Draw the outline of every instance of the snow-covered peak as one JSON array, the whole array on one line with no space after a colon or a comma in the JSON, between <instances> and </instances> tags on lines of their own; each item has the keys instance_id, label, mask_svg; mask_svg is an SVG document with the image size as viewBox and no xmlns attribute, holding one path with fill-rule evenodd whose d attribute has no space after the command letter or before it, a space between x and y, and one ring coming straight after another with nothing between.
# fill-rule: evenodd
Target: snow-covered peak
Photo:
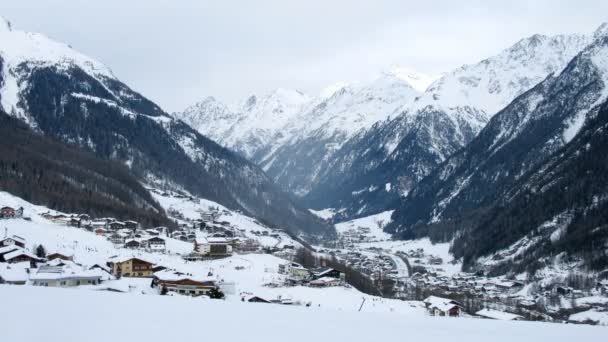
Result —
<instances>
[{"instance_id":1,"label":"snow-covered peak","mask_svg":"<svg viewBox=\"0 0 608 342\"><path fill-rule=\"evenodd\" d=\"M389 69L383 72L386 76L393 76L405 81L411 85L415 89L420 92L424 92L432 82L438 77L434 77L419 73L408 68L403 67L395 65Z\"/></svg>"},{"instance_id":2,"label":"snow-covered peak","mask_svg":"<svg viewBox=\"0 0 608 342\"><path fill-rule=\"evenodd\" d=\"M568 63L571 59L590 43L591 37L584 35L573 34L551 36L535 35L521 40L512 46L504 50L499 54L473 65L466 65L447 74L431 84L423 96L418 99L413 109L418 110L430 106L446 111L464 107L475 108L483 113L488 119L503 108L515 98L531 88L552 73L559 73Z\"/></svg>"},{"instance_id":3,"label":"snow-covered peak","mask_svg":"<svg viewBox=\"0 0 608 342\"><path fill-rule=\"evenodd\" d=\"M69 45L55 41L41 34L26 32L14 29L6 19L0 18L0 57L2 61L2 68L3 84L0 92L1 106L7 113L11 113L31 123L19 104L21 93L26 85L21 78L26 78L27 70L36 67L54 67L58 70L67 70L76 66L95 78L99 76L115 79L110 69L98 61L74 50Z\"/></svg>"},{"instance_id":4,"label":"snow-covered peak","mask_svg":"<svg viewBox=\"0 0 608 342\"><path fill-rule=\"evenodd\" d=\"M0 54L6 63L13 68L17 67L23 63L32 63L38 65L55 65L59 67L67 68L71 65L76 65L83 69L84 71L93 75L102 75L113 78L114 77L110 69L98 61L74 50L69 45L55 41L39 33L33 33L12 29L10 23L4 19L0 19Z\"/></svg>"},{"instance_id":5,"label":"snow-covered peak","mask_svg":"<svg viewBox=\"0 0 608 342\"><path fill-rule=\"evenodd\" d=\"M198 131L215 141L220 142L225 133L240 117L239 113L235 113L224 104L212 96L208 96L201 101L187 108L182 112L173 114L174 117L185 122Z\"/></svg>"},{"instance_id":6,"label":"snow-covered peak","mask_svg":"<svg viewBox=\"0 0 608 342\"><path fill-rule=\"evenodd\" d=\"M341 141L337 141L334 147L338 147L350 137L361 130L371 127L374 123L384 120L394 114L396 110L411 102L414 98L421 94L408 81L392 73L384 73L373 81L365 83L342 84L334 90L332 95L326 97L322 96L314 100L293 120L289 124L283 131L296 140L305 138L313 132L317 138L342 136Z\"/></svg>"},{"instance_id":7,"label":"snow-covered peak","mask_svg":"<svg viewBox=\"0 0 608 342\"><path fill-rule=\"evenodd\" d=\"M253 95L246 99L243 104L233 109L237 112L241 112L246 114L248 120L259 120L257 123L264 127L274 127L282 123L300 110L304 104L310 101L310 97L297 90L278 88L266 95L260 97Z\"/></svg>"}]
</instances>

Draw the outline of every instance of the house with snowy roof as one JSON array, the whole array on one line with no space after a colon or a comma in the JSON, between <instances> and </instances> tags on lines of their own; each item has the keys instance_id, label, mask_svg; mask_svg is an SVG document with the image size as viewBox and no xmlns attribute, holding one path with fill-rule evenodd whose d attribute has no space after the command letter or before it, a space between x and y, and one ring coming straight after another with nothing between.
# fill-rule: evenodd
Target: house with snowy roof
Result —
<instances>
[{"instance_id":1,"label":"house with snowy roof","mask_svg":"<svg viewBox=\"0 0 608 342\"><path fill-rule=\"evenodd\" d=\"M25 239L16 235L13 235L9 237L5 237L4 239L0 240L0 247L2 247L14 245L19 247L24 248L26 243Z\"/></svg>"},{"instance_id":2,"label":"house with snowy roof","mask_svg":"<svg viewBox=\"0 0 608 342\"><path fill-rule=\"evenodd\" d=\"M219 289L214 279L208 276L194 275L189 273L185 273L173 270L163 270L158 272L154 273L152 286L159 289L159 291L166 291L186 295L195 296L206 295L214 289Z\"/></svg>"},{"instance_id":3,"label":"house with snowy roof","mask_svg":"<svg viewBox=\"0 0 608 342\"><path fill-rule=\"evenodd\" d=\"M333 277L325 276L327 277L323 277L310 281L309 284L312 287L324 287L339 286L340 284L340 280Z\"/></svg>"},{"instance_id":4,"label":"house with snowy roof","mask_svg":"<svg viewBox=\"0 0 608 342\"><path fill-rule=\"evenodd\" d=\"M14 264L0 263L0 284L15 285L23 285L27 283L28 277L29 263L22 263Z\"/></svg>"},{"instance_id":5,"label":"house with snowy roof","mask_svg":"<svg viewBox=\"0 0 608 342\"><path fill-rule=\"evenodd\" d=\"M41 261L38 257L26 250L20 247L14 246L9 246L0 248L0 262L13 263L29 262L32 267L36 267L36 264Z\"/></svg>"},{"instance_id":6,"label":"house with snowy roof","mask_svg":"<svg viewBox=\"0 0 608 342\"><path fill-rule=\"evenodd\" d=\"M166 247L166 243L164 239L158 236L154 236L145 240L146 247L151 251L165 251Z\"/></svg>"},{"instance_id":7,"label":"house with snowy roof","mask_svg":"<svg viewBox=\"0 0 608 342\"><path fill-rule=\"evenodd\" d=\"M152 270L153 266L153 263L147 261L139 258L133 257L114 257L109 259L108 263L112 271L112 275L116 277L151 277L153 274Z\"/></svg>"},{"instance_id":8,"label":"house with snowy roof","mask_svg":"<svg viewBox=\"0 0 608 342\"><path fill-rule=\"evenodd\" d=\"M231 242L224 238L214 238L210 237L205 239L198 238L194 239L194 253L195 253L212 258L219 258L231 256L233 251Z\"/></svg>"},{"instance_id":9,"label":"house with snowy roof","mask_svg":"<svg viewBox=\"0 0 608 342\"><path fill-rule=\"evenodd\" d=\"M313 279L317 279L325 277L329 277L337 279L340 279L342 274L341 272L332 268L326 267L322 267L324 268L319 268L312 270L311 274L312 272Z\"/></svg>"},{"instance_id":10,"label":"house with snowy roof","mask_svg":"<svg viewBox=\"0 0 608 342\"><path fill-rule=\"evenodd\" d=\"M126 239L125 242L124 247L127 248L136 249L141 247L141 244L139 240L135 239Z\"/></svg>"},{"instance_id":11,"label":"house with snowy roof","mask_svg":"<svg viewBox=\"0 0 608 342\"><path fill-rule=\"evenodd\" d=\"M56 287L71 287L83 285L98 285L101 281L102 275L99 270L89 270L75 264L68 264L61 266L56 266L46 265L39 267L35 273L30 274L30 283L35 286Z\"/></svg>"},{"instance_id":12,"label":"house with snowy roof","mask_svg":"<svg viewBox=\"0 0 608 342\"><path fill-rule=\"evenodd\" d=\"M460 316L461 312L463 312L463 306L458 302L454 300L449 299L435 296L430 296L423 301L428 312L433 316L442 316L455 317Z\"/></svg>"}]
</instances>

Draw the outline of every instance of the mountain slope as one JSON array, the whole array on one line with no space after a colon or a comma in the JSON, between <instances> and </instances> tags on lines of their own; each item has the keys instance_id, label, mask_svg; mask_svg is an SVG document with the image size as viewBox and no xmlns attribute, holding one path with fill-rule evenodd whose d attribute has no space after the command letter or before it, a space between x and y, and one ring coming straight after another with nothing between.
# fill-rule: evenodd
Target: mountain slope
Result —
<instances>
[{"instance_id":1,"label":"mountain slope","mask_svg":"<svg viewBox=\"0 0 608 342\"><path fill-rule=\"evenodd\" d=\"M389 229L403 237L429 234L433 238L446 241L454 237L468 236L468 230L479 231L493 225L486 222L483 227L478 225L482 221L488 219L486 215L498 215L497 207L508 206L523 179L565 145L573 141L588 121L597 115L599 107L607 98L608 64L608 38L605 25L594 34L594 41L573 59L558 76L550 76L538 85L515 100L495 116L476 138L464 149L451 157L429 176L422 181L402 203L394 215L394 223ZM462 246L454 248L471 264L473 259L505 245L507 239L487 240L485 246L473 248L462 240ZM510 238L521 237L521 233L533 227L527 226L509 227L520 233L508 234Z\"/></svg>"},{"instance_id":2,"label":"mountain slope","mask_svg":"<svg viewBox=\"0 0 608 342\"><path fill-rule=\"evenodd\" d=\"M320 177L316 185L304 199L307 204L314 208L334 207L340 210L345 218L367 215L384 210L400 197L407 196L414 186L444 160L470 142L494 114L513 99L544 79L549 73L561 71L570 59L588 43L590 38L579 35L562 35L549 37L537 35L522 40L499 54L474 65L464 66L445 75L429 86L427 90L410 104L401 108L398 116L375 125L370 129L355 136L346 143Z\"/></svg>"},{"instance_id":3,"label":"mountain slope","mask_svg":"<svg viewBox=\"0 0 608 342\"><path fill-rule=\"evenodd\" d=\"M166 217L163 209L151 196L147 190L129 173L127 168L116 163L96 159L90 154L75 148L63 145L44 136L32 132L26 124L1 112L0 114L0 189L12 193L29 201L58 211L86 213L94 217L114 217L122 220L133 219L145 225L158 226L173 226L172 222Z\"/></svg>"},{"instance_id":4,"label":"mountain slope","mask_svg":"<svg viewBox=\"0 0 608 342\"><path fill-rule=\"evenodd\" d=\"M74 144L92 151L99 158L119 161L128 165L134 175L143 181L173 188L182 188L194 194L222 204L232 209L242 210L269 224L299 232L324 234L329 228L308 212L297 207L259 168L201 135L181 121L173 119L153 103L121 82L103 65L41 35L12 30L8 25L0 25L0 58L2 69L0 100L5 110L44 134L66 143Z\"/></svg>"}]
</instances>

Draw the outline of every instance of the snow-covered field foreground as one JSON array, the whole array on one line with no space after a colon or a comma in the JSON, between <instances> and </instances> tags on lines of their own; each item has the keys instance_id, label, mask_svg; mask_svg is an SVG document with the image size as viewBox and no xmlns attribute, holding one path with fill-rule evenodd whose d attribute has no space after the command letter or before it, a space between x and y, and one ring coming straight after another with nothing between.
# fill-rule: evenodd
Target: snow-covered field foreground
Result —
<instances>
[{"instance_id":1,"label":"snow-covered field foreground","mask_svg":"<svg viewBox=\"0 0 608 342\"><path fill-rule=\"evenodd\" d=\"M187 297L147 296L72 289L54 289L23 286L0 286L0 299L3 308L0 312L1 341L85 341L89 342L104 341L176 341L193 339L235 341L279 341L302 342L321 337L325 340L357 342L362 341L400 340L433 342L450 340L474 342L501 341L605 341L608 331L605 327L526 322L510 322L476 319L435 318L424 316L404 316L395 314L346 312L338 313L313 307L296 307L267 304L231 302Z\"/></svg>"}]
</instances>

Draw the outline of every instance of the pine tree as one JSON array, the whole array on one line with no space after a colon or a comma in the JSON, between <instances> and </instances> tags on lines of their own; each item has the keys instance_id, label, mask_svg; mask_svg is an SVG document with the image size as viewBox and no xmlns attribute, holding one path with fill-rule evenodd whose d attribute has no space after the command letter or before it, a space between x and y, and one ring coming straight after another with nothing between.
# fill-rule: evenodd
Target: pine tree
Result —
<instances>
[{"instance_id":1,"label":"pine tree","mask_svg":"<svg viewBox=\"0 0 608 342\"><path fill-rule=\"evenodd\" d=\"M46 258L46 255L47 253L43 245L41 244L37 246L35 250L36 256L40 258Z\"/></svg>"}]
</instances>

